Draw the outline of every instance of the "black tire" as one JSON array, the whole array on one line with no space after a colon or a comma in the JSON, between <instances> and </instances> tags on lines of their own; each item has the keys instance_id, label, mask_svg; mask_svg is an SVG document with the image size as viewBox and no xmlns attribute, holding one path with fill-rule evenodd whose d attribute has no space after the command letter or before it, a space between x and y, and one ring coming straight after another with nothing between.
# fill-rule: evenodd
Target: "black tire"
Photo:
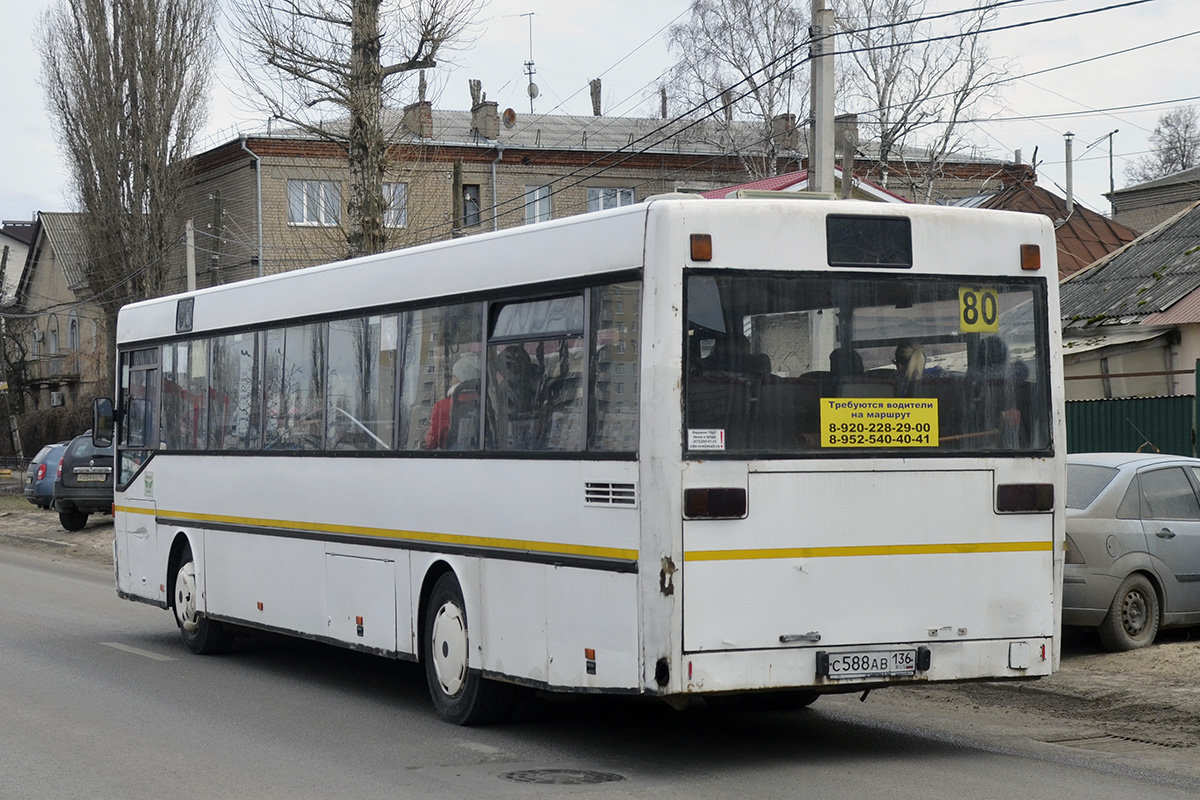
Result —
<instances>
[{"instance_id":1,"label":"black tire","mask_svg":"<svg viewBox=\"0 0 1200 800\"><path fill-rule=\"evenodd\" d=\"M1106 616L1097 630L1102 643L1109 651L1126 651L1141 648L1153 644L1160 622L1160 602L1154 587L1144 575L1134 574L1127 577L1120 586Z\"/></svg>"},{"instance_id":2,"label":"black tire","mask_svg":"<svg viewBox=\"0 0 1200 800\"><path fill-rule=\"evenodd\" d=\"M725 712L760 712L794 710L808 707L818 699L820 693L804 690L773 690L748 693L707 695L705 698L706 703L715 710Z\"/></svg>"},{"instance_id":3,"label":"black tire","mask_svg":"<svg viewBox=\"0 0 1200 800\"><path fill-rule=\"evenodd\" d=\"M422 655L428 687L436 711L444 719L454 724L467 726L485 724L503 719L511 710L515 694L513 686L481 678L479 669L472 666L471 656L474 651L461 589L454 573L445 573L435 583L426 608L423 630L424 644Z\"/></svg>"},{"instance_id":4,"label":"black tire","mask_svg":"<svg viewBox=\"0 0 1200 800\"><path fill-rule=\"evenodd\" d=\"M232 630L225 624L208 618L196 609L195 567L190 548L185 547L179 559L175 575L172 608L182 638L187 649L193 653L203 655L219 654L228 651L232 640Z\"/></svg>"},{"instance_id":5,"label":"black tire","mask_svg":"<svg viewBox=\"0 0 1200 800\"><path fill-rule=\"evenodd\" d=\"M65 512L59 512L60 525L67 531L74 532L81 530L85 527L88 517L87 513L76 511Z\"/></svg>"}]
</instances>

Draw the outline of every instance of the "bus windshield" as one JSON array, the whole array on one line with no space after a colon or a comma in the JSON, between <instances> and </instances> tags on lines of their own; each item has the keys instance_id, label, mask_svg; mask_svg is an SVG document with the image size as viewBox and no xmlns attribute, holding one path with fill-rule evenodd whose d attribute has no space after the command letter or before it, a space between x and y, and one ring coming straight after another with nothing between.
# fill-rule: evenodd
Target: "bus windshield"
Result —
<instances>
[{"instance_id":1,"label":"bus windshield","mask_svg":"<svg viewBox=\"0 0 1200 800\"><path fill-rule=\"evenodd\" d=\"M1051 450L1049 369L1045 286L1036 279L827 273L821 275L736 272L690 272L687 279L686 418L685 452L708 458L725 453L781 457L833 455L873 457L886 450L904 456L975 453L1014 454Z\"/></svg>"}]
</instances>

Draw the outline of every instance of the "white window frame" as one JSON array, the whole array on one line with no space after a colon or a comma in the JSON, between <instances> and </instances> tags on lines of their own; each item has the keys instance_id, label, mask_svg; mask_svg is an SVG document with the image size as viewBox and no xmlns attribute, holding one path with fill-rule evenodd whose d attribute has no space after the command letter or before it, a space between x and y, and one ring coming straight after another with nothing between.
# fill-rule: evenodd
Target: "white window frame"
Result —
<instances>
[{"instance_id":1,"label":"white window frame","mask_svg":"<svg viewBox=\"0 0 1200 800\"><path fill-rule=\"evenodd\" d=\"M401 182L384 182L383 191L385 205L384 218L385 226L389 228L407 228L407 183Z\"/></svg>"},{"instance_id":2,"label":"white window frame","mask_svg":"<svg viewBox=\"0 0 1200 800\"><path fill-rule=\"evenodd\" d=\"M588 212L592 212L634 204L637 200L634 187L587 187Z\"/></svg>"},{"instance_id":3,"label":"white window frame","mask_svg":"<svg viewBox=\"0 0 1200 800\"><path fill-rule=\"evenodd\" d=\"M341 205L341 184L336 181L301 179L288 179L287 185L288 224L295 226L331 227L340 225Z\"/></svg>"},{"instance_id":4,"label":"white window frame","mask_svg":"<svg viewBox=\"0 0 1200 800\"><path fill-rule=\"evenodd\" d=\"M532 224L552 220L551 187L547 186L525 186L525 224Z\"/></svg>"}]
</instances>

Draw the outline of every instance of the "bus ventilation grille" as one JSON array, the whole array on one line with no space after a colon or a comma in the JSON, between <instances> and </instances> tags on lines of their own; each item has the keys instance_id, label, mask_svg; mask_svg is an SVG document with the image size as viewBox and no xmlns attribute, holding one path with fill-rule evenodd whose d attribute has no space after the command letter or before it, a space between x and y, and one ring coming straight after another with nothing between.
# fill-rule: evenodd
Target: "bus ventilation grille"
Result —
<instances>
[{"instance_id":1,"label":"bus ventilation grille","mask_svg":"<svg viewBox=\"0 0 1200 800\"><path fill-rule=\"evenodd\" d=\"M636 507L637 503L635 483L625 483L588 482L585 485L585 504L613 506Z\"/></svg>"}]
</instances>

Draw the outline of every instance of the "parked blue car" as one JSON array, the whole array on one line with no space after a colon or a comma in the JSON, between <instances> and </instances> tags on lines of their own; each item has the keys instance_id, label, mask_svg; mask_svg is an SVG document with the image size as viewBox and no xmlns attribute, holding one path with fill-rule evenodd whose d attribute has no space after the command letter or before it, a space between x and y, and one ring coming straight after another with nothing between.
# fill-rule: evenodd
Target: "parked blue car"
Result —
<instances>
[{"instance_id":1,"label":"parked blue car","mask_svg":"<svg viewBox=\"0 0 1200 800\"><path fill-rule=\"evenodd\" d=\"M26 473L24 487L25 498L34 505L44 509L50 509L54 500L53 491L59 463L69 442L63 441L44 446L29 464Z\"/></svg>"}]
</instances>

